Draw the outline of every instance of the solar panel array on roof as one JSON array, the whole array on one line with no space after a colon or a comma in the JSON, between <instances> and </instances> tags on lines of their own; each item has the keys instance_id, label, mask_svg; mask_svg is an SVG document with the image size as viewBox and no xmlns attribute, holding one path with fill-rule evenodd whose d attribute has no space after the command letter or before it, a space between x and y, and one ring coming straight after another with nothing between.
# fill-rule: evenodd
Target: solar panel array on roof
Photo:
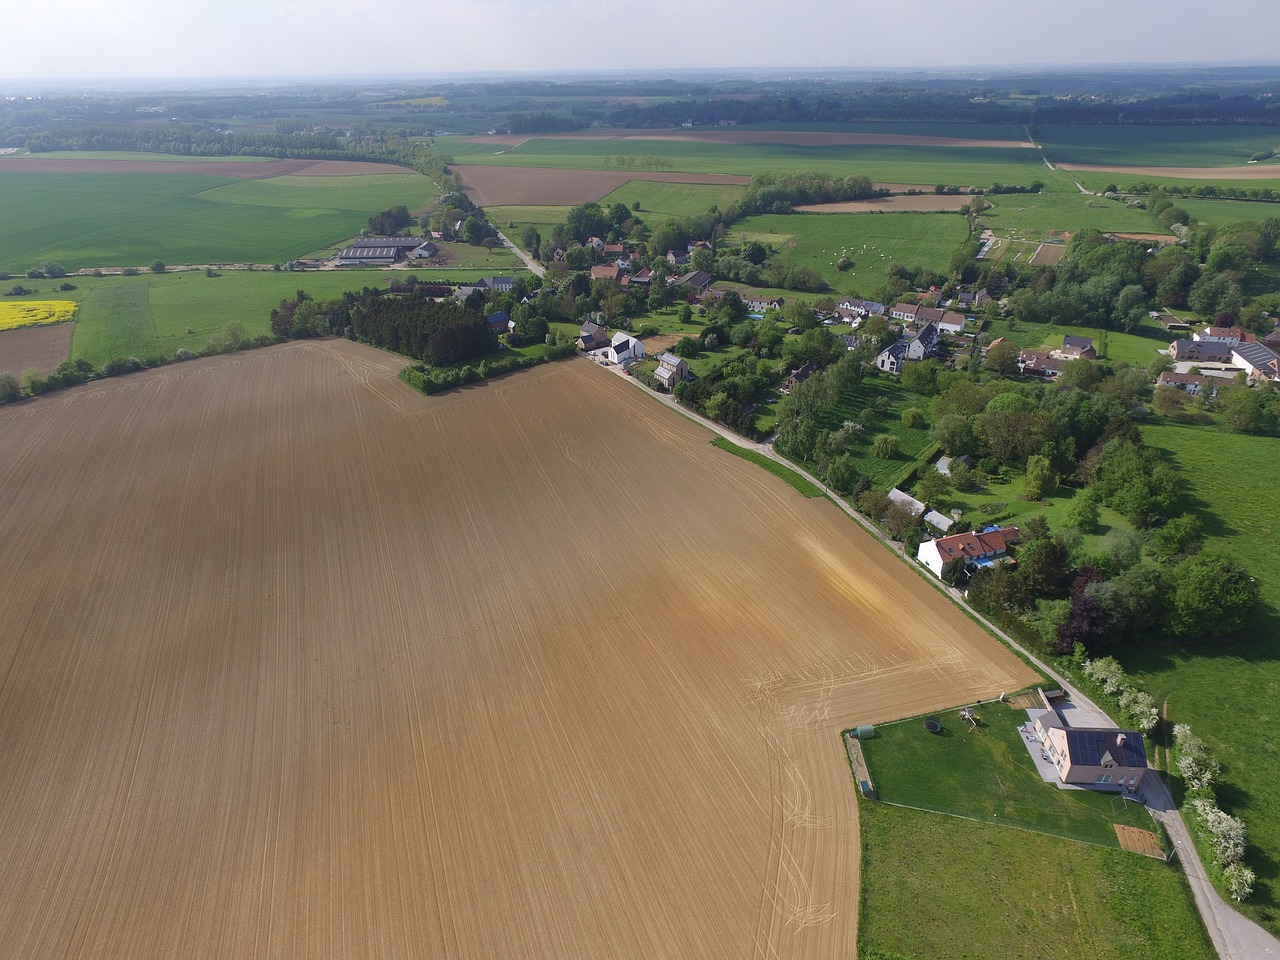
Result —
<instances>
[{"instance_id":1,"label":"solar panel array on roof","mask_svg":"<svg viewBox=\"0 0 1280 960\"><path fill-rule=\"evenodd\" d=\"M1125 731L1066 728L1067 748L1073 765L1102 766L1104 755L1110 754L1110 760L1119 766L1132 767L1144 767L1148 764L1141 735L1135 732Z\"/></svg>"}]
</instances>

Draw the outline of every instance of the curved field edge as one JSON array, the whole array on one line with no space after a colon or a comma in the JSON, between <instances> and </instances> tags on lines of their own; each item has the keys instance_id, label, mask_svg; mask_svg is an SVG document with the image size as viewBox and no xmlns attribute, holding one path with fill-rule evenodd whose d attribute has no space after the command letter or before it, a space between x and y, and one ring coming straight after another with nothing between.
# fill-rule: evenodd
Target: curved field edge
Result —
<instances>
[{"instance_id":1,"label":"curved field edge","mask_svg":"<svg viewBox=\"0 0 1280 960\"><path fill-rule=\"evenodd\" d=\"M135 374L0 410L2 524L13 536L11 589L0 595L8 673L0 723L8 748L0 758L0 853L13 868L0 878L0 935L25 957L47 957L418 956L692 955L711 957L835 955L856 941L858 820L839 730L1023 686L1033 674L927 584L881 563L883 548L824 499L806 500L746 462L707 451L708 433L590 363L556 364L428 399L395 380L401 360L343 340L279 346Z\"/></svg>"}]
</instances>

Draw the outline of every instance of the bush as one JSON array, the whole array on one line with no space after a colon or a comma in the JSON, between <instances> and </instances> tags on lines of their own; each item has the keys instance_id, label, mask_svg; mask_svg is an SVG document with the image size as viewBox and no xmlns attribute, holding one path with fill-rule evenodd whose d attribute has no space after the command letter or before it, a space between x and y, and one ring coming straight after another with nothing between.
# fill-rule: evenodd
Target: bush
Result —
<instances>
[{"instance_id":1,"label":"bush","mask_svg":"<svg viewBox=\"0 0 1280 960\"><path fill-rule=\"evenodd\" d=\"M902 425L909 429L922 429L925 425L925 418L923 413L920 409L913 407L908 407L902 411L901 418Z\"/></svg>"},{"instance_id":2,"label":"bush","mask_svg":"<svg viewBox=\"0 0 1280 960\"><path fill-rule=\"evenodd\" d=\"M892 459L897 455L899 446L897 437L892 434L882 434L875 437L871 445L870 451L872 456L879 459Z\"/></svg>"},{"instance_id":3,"label":"bush","mask_svg":"<svg viewBox=\"0 0 1280 960\"><path fill-rule=\"evenodd\" d=\"M0 372L0 404L12 402L20 398L21 394L21 387L19 381L11 373L5 372Z\"/></svg>"}]
</instances>

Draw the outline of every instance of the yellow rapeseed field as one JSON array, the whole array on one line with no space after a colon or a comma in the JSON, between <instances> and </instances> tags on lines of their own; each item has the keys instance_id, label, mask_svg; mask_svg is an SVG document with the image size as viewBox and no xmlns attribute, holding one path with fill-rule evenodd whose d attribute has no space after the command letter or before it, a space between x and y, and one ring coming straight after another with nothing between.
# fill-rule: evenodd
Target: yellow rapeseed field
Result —
<instances>
[{"instance_id":1,"label":"yellow rapeseed field","mask_svg":"<svg viewBox=\"0 0 1280 960\"><path fill-rule=\"evenodd\" d=\"M76 302L63 300L49 301L26 301L7 303L0 303L0 331L22 327L57 323L74 319L78 306Z\"/></svg>"}]
</instances>

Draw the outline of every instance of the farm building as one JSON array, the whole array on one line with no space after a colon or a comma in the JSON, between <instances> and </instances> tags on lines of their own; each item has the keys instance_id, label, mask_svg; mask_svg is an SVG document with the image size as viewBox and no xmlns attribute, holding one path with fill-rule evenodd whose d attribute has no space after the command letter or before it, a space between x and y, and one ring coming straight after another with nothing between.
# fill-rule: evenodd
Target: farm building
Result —
<instances>
[{"instance_id":1,"label":"farm building","mask_svg":"<svg viewBox=\"0 0 1280 960\"><path fill-rule=\"evenodd\" d=\"M611 362L622 365L645 358L645 349L643 343L621 331L614 334L606 353L606 358Z\"/></svg>"},{"instance_id":2,"label":"farm building","mask_svg":"<svg viewBox=\"0 0 1280 960\"><path fill-rule=\"evenodd\" d=\"M1047 710L1034 714L1034 729L1063 783L1082 785L1123 787L1134 791L1140 786L1148 768L1144 742L1141 733L1112 728L1072 727L1066 725L1056 711Z\"/></svg>"},{"instance_id":3,"label":"farm building","mask_svg":"<svg viewBox=\"0 0 1280 960\"><path fill-rule=\"evenodd\" d=\"M890 502L901 506L908 510L913 517L918 517L925 513L927 508L925 504L904 491L895 487L889 491L887 495Z\"/></svg>"},{"instance_id":4,"label":"farm building","mask_svg":"<svg viewBox=\"0 0 1280 960\"><path fill-rule=\"evenodd\" d=\"M974 569L981 566L990 566L1006 557L1009 546L1020 539L1020 530L1015 526L994 528L978 532L974 531L956 534L920 543L916 558L940 579L947 563L955 559L963 560L967 569Z\"/></svg>"},{"instance_id":5,"label":"farm building","mask_svg":"<svg viewBox=\"0 0 1280 960\"><path fill-rule=\"evenodd\" d=\"M337 257L339 266L361 265L382 266L390 265L400 261L411 251L423 245L422 237L364 237L343 248Z\"/></svg>"},{"instance_id":6,"label":"farm building","mask_svg":"<svg viewBox=\"0 0 1280 960\"><path fill-rule=\"evenodd\" d=\"M1262 343L1254 342L1247 342L1236 345L1232 350L1233 362L1247 373L1250 382L1267 381L1280 383L1280 356Z\"/></svg>"},{"instance_id":7,"label":"farm building","mask_svg":"<svg viewBox=\"0 0 1280 960\"><path fill-rule=\"evenodd\" d=\"M592 266L590 272L591 279L619 280L622 275L622 271L617 262Z\"/></svg>"},{"instance_id":8,"label":"farm building","mask_svg":"<svg viewBox=\"0 0 1280 960\"><path fill-rule=\"evenodd\" d=\"M508 293L514 288L515 282L514 277L496 276L479 279L475 286L488 289L500 293Z\"/></svg>"}]
</instances>

